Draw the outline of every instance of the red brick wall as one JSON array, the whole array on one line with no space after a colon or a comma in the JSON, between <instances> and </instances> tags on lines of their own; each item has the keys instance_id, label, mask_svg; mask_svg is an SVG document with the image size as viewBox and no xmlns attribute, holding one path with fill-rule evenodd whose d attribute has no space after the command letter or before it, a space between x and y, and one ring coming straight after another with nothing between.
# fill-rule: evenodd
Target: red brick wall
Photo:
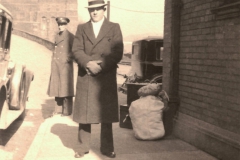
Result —
<instances>
[{"instance_id":1,"label":"red brick wall","mask_svg":"<svg viewBox=\"0 0 240 160\"><path fill-rule=\"evenodd\" d=\"M181 18L180 47L179 70L179 91L180 103L179 112L189 115L193 117L235 133L240 134L240 51L240 17L235 17L221 20L217 20L211 9L219 6L223 2L220 0L182 0ZM165 17L165 52L168 52L169 47L167 33L169 23ZM166 17L171 16L166 10Z\"/></svg>"}]
</instances>

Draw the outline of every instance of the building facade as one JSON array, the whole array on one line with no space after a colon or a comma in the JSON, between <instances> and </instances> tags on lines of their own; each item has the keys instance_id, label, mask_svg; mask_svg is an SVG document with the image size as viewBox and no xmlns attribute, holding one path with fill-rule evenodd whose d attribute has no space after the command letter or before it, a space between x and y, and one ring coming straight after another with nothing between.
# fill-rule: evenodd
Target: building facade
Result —
<instances>
[{"instance_id":1,"label":"building facade","mask_svg":"<svg viewBox=\"0 0 240 160\"><path fill-rule=\"evenodd\" d=\"M78 21L77 4L77 0L0 0L0 3L6 7L12 14L14 18L13 25L14 31L21 31L26 32L38 37L48 40L52 42L54 41L54 36L58 30L57 25L55 18L61 16L65 16L69 18L70 22L68 28L71 32L75 34Z\"/></svg>"},{"instance_id":2,"label":"building facade","mask_svg":"<svg viewBox=\"0 0 240 160\"><path fill-rule=\"evenodd\" d=\"M188 142L220 159L233 160L240 159L240 8L240 2L236 0L165 0L164 45L164 77L163 81L164 89L170 94L170 106L176 110L174 121L173 134Z\"/></svg>"}]
</instances>

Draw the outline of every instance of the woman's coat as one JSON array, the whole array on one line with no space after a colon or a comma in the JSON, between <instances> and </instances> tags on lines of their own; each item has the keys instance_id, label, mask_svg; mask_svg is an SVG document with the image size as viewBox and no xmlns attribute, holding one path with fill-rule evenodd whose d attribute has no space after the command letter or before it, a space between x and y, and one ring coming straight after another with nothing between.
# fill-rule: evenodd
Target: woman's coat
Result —
<instances>
[{"instance_id":1,"label":"woman's coat","mask_svg":"<svg viewBox=\"0 0 240 160\"><path fill-rule=\"evenodd\" d=\"M60 97L65 97L74 96L74 84L73 67L72 54L72 50L71 52L74 36L74 35L67 30L65 30L61 35L57 34L55 37L55 46L52 57L51 66L51 73L49 82L48 93L49 96Z\"/></svg>"},{"instance_id":2,"label":"woman's coat","mask_svg":"<svg viewBox=\"0 0 240 160\"><path fill-rule=\"evenodd\" d=\"M117 63L121 60L123 53L123 46L122 35L119 24L110 22L106 19L105 19L101 28L99 34L97 38L95 38L92 25L90 21L84 24L78 26L73 45L73 52L75 60L78 64L78 68L77 87L76 94L73 117L73 121L80 123L99 123L106 122L104 123L118 122L118 105L117 86L116 73L117 67ZM103 68L102 69L101 73L96 76L91 76L87 74L85 69L87 63L92 60L99 60L103 62L99 65Z\"/></svg>"}]
</instances>

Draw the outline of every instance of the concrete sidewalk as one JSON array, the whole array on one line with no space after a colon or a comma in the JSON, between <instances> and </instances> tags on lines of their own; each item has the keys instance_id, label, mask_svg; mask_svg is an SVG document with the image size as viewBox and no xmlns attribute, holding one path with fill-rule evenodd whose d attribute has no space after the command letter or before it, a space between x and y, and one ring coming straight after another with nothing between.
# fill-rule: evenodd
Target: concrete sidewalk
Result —
<instances>
[{"instance_id":1,"label":"concrete sidewalk","mask_svg":"<svg viewBox=\"0 0 240 160\"><path fill-rule=\"evenodd\" d=\"M134 136L133 130L119 127L119 123L114 123L113 126L114 143L115 151L117 155L115 160L215 160L217 159L206 153L183 141L179 139L172 136L168 136L163 139L155 141L141 141L137 140ZM79 146L77 136L78 128L78 124L72 121L72 116L64 117L59 116L61 115L57 115L51 118L46 118L39 128L34 140L31 145L24 159L25 160L68 160L75 159L74 154ZM100 154L100 124L95 124L97 125L92 125L91 148L90 153L79 159L88 160L100 160L111 159ZM126 96L119 92L119 99L120 103L124 101Z\"/></svg>"},{"instance_id":2,"label":"concrete sidewalk","mask_svg":"<svg viewBox=\"0 0 240 160\"><path fill-rule=\"evenodd\" d=\"M217 159L180 140L176 138L172 137L168 137L164 139L156 141L140 141L136 139L133 134L133 130L121 128L119 126L116 122L113 127L114 133L114 137L115 151L117 155L115 159L118 160L215 160ZM75 151L78 147L78 143L77 136L78 125L74 122L73 122L71 117L61 117L60 115L54 116L56 117L46 119L44 123L40 127L36 136L29 150L24 159L25 160L66 160L77 159L74 156ZM100 160L109 159L109 158L100 154L99 147L100 149L99 142L100 140L99 135L100 125L93 125L92 130L91 144L91 148L90 153L79 159L88 160Z\"/></svg>"},{"instance_id":3,"label":"concrete sidewalk","mask_svg":"<svg viewBox=\"0 0 240 160\"><path fill-rule=\"evenodd\" d=\"M26 154L24 160L68 160L75 159L74 156L75 151L78 147L77 133L79 125L72 121L72 117L62 117L58 115L52 118L46 118L52 112L54 104L54 100L46 95L50 71L50 66L51 52L44 47L36 43L14 35L11 39L16 43L12 43L11 55L12 59L26 63L29 68L33 69L35 76L29 95L30 100L27 104L27 109L32 109L28 116L22 124L23 132L18 131L12 139L13 141L7 146L8 150L0 150L0 160L13 160L13 155L17 154L16 158L23 150L15 147L24 145L16 145L15 143L21 143L25 140L31 144ZM132 130L120 128L118 123L113 124L114 140L114 145L117 156L114 160L215 160L217 159L200 150L174 137L167 137L161 140L155 141L140 141L135 138ZM100 129L99 125L93 125L92 129L91 148L90 153L80 159L87 160L99 160L110 159L107 157L102 155L99 150L100 134ZM119 65L118 72L122 76L127 73L129 66ZM119 104L124 104L126 101L126 96L119 92ZM117 81L120 86L125 79L119 75ZM33 137L35 130L36 129L37 134ZM25 136L21 139L20 139L22 135ZM32 117L29 115L34 113ZM6 155L2 159L2 155ZM30 137L34 138L33 141Z\"/></svg>"}]
</instances>

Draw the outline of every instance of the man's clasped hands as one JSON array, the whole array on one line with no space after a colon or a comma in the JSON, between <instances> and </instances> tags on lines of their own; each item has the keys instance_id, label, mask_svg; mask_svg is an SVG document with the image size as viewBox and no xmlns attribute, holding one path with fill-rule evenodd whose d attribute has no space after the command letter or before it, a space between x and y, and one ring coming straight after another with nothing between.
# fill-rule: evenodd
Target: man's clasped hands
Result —
<instances>
[{"instance_id":1,"label":"man's clasped hands","mask_svg":"<svg viewBox=\"0 0 240 160\"><path fill-rule=\"evenodd\" d=\"M102 62L103 61L97 60L92 60L94 61L89 61L86 65L86 71L88 75L95 76L100 73L102 69L100 65Z\"/></svg>"}]
</instances>

